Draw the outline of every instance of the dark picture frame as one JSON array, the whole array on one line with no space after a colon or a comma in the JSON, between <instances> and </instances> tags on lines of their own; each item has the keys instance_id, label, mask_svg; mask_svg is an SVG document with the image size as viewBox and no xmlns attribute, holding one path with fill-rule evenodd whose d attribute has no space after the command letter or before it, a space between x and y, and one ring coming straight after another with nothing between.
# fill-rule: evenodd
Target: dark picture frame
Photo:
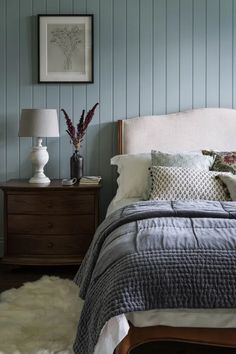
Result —
<instances>
[{"instance_id":1,"label":"dark picture frame","mask_svg":"<svg viewBox=\"0 0 236 354\"><path fill-rule=\"evenodd\" d=\"M75 14L71 15L49 15L39 14L38 19L38 83L93 83L93 15L79 15Z\"/></svg>"}]
</instances>

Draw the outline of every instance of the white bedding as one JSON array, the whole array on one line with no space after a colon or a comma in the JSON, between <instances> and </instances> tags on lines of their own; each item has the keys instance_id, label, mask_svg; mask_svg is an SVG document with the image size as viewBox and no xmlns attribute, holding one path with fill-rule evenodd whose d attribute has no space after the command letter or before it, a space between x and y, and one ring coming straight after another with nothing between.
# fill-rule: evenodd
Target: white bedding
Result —
<instances>
[{"instance_id":1,"label":"white bedding","mask_svg":"<svg viewBox=\"0 0 236 354\"><path fill-rule=\"evenodd\" d=\"M112 354L115 348L127 334L129 329L129 321L135 326L139 327L154 326L158 325L178 327L192 327L215 328L236 328L236 309L167 309L163 310L155 310L135 312L120 315L110 319L105 325L102 330L97 345L96 345L94 354ZM139 198L129 198L115 202L112 199L107 211L107 215L124 206L140 200Z\"/></svg>"},{"instance_id":2,"label":"white bedding","mask_svg":"<svg viewBox=\"0 0 236 354\"><path fill-rule=\"evenodd\" d=\"M136 202L142 200L139 198L130 198L122 199L118 201L115 201L115 198L113 198L109 205L107 210L106 217L112 213L113 212L127 205L129 205Z\"/></svg>"}]
</instances>

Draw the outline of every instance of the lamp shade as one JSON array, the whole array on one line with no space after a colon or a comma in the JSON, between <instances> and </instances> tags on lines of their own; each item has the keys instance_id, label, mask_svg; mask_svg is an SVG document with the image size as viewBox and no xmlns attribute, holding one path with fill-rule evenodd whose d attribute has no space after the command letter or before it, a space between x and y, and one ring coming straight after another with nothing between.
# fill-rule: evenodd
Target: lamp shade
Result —
<instances>
[{"instance_id":1,"label":"lamp shade","mask_svg":"<svg viewBox=\"0 0 236 354\"><path fill-rule=\"evenodd\" d=\"M59 137L59 131L57 113L57 109L22 109L20 122L19 133L18 135L21 137Z\"/></svg>"}]
</instances>

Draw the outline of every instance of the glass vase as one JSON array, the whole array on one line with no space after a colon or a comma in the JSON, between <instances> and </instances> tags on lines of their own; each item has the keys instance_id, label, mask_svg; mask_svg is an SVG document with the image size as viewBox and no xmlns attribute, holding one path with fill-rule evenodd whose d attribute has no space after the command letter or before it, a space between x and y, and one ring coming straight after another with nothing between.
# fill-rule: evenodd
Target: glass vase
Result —
<instances>
[{"instance_id":1,"label":"glass vase","mask_svg":"<svg viewBox=\"0 0 236 354\"><path fill-rule=\"evenodd\" d=\"M75 150L75 151L71 157L70 160L70 177L73 178L77 178L78 182L83 175L84 165L84 160L82 156L80 155L78 150Z\"/></svg>"}]
</instances>

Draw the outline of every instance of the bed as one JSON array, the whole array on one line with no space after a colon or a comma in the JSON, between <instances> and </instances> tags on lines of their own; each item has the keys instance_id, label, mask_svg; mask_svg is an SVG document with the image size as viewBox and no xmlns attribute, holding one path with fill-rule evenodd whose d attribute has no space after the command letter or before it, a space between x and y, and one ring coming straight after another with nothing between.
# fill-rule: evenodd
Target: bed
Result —
<instances>
[{"instance_id":1,"label":"bed","mask_svg":"<svg viewBox=\"0 0 236 354\"><path fill-rule=\"evenodd\" d=\"M235 137L236 127L236 111L229 109L207 108L162 116L140 117L118 122L118 154L130 154L147 153L153 149L172 152L181 151L196 151L202 149L212 149L220 151L236 151ZM235 305L233 301L224 311L224 306L219 306L220 309L200 309L189 309L187 326L176 325L179 317L174 308L167 320L163 320L164 325L156 325L149 321L150 317L145 317L146 312L140 308L136 311L124 309L128 326L119 327L119 320L124 318L122 311L117 311L116 316L108 320L102 330L98 342L102 342L112 322L116 317L116 324L114 328L122 332L119 338L125 338L117 345L116 354L126 354L131 353L133 349L147 342L160 341L180 341L236 348L236 316ZM234 217L236 210L236 202L227 202L221 206L222 210L216 213L216 218L226 210L229 216L225 216L224 223L227 218L234 219L226 222L232 223L231 227L235 227ZM86 299L86 291L93 293L97 292L89 286L91 281L101 281L96 274L96 268L92 269L91 276L82 283L87 290L80 295ZM132 215L137 214L141 206L145 210L147 204L141 202L134 204ZM163 209L169 209L173 206L165 204L155 210L156 215L163 216ZM84 266L75 280L81 286L81 272L87 271L86 266L89 256L86 257ZM107 270L112 271L103 265L99 271L106 280L110 279ZM81 332L79 330L75 347L75 352L80 353ZM116 210L119 203L114 202L109 213L113 215L120 212ZM199 320L198 324L190 322L198 317L197 311L203 312L199 314L199 319L203 314L203 321ZM123 205L125 212L129 214L129 199ZM204 312L208 315L208 311L212 311L209 320L204 322ZM100 241L94 241L91 251L96 251L94 247L98 245ZM93 262L93 267L99 265L99 256ZM96 346L95 353L107 353ZM236 231L231 232L231 244L235 235ZM235 279L235 268L231 268L233 272L232 279ZM220 317L218 323L213 312ZM207 323L207 326L199 326L199 323ZM201 207L199 203L197 212L201 212ZM234 251L231 256L234 266ZM109 227L106 223L109 216L105 221L105 229ZM163 314L168 310L168 306L164 308ZM84 322L79 327L86 327ZM191 310L195 316L191 318ZM93 334L83 332L88 336ZM206 213L201 220L205 220ZM228 281L224 285L228 287ZM155 317L155 311L151 317ZM211 320L215 323L211 326ZM124 202L119 199L120 204ZM107 300L110 305L109 296ZM216 323L220 324L218 329ZM184 211L186 214L186 205ZM93 352L88 350L89 354Z\"/></svg>"}]
</instances>

